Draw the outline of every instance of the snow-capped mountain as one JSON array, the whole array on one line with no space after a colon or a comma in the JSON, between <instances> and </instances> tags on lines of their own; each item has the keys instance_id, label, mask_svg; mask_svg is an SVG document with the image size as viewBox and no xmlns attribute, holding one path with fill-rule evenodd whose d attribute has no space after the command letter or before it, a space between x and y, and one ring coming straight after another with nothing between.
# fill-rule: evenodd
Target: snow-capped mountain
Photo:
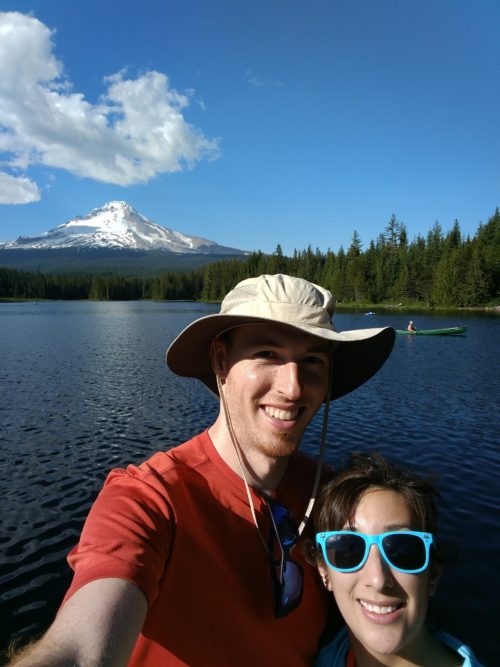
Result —
<instances>
[{"instance_id":1,"label":"snow-capped mountain","mask_svg":"<svg viewBox=\"0 0 500 667\"><path fill-rule=\"evenodd\" d=\"M79 216L35 237L20 236L17 240L0 243L0 249L66 249L70 248L94 249L161 250L178 254L247 254L243 251L218 245L215 241L189 235L163 227L139 213L125 201L112 201L100 208L94 209L84 217Z\"/></svg>"}]
</instances>

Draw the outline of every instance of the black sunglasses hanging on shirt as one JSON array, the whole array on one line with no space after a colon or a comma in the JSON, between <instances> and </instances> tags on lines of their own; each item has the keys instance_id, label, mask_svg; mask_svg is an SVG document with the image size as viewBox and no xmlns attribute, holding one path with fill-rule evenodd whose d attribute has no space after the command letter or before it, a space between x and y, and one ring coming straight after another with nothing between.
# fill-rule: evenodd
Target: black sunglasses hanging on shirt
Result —
<instances>
[{"instance_id":1,"label":"black sunglasses hanging on shirt","mask_svg":"<svg viewBox=\"0 0 500 667\"><path fill-rule=\"evenodd\" d=\"M269 498L265 498L272 522L269 540L269 554L271 570L274 616L278 618L284 617L299 606L302 597L304 581L302 566L291 558L290 554L299 537L297 525L292 513L284 506ZM277 544L279 551L278 558L275 557Z\"/></svg>"}]
</instances>

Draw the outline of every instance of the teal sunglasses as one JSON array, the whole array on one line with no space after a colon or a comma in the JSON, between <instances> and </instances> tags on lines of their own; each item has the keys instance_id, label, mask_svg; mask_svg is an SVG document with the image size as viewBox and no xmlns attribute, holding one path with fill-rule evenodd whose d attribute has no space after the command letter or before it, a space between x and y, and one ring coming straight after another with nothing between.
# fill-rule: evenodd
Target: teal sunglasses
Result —
<instances>
[{"instance_id":1,"label":"teal sunglasses","mask_svg":"<svg viewBox=\"0 0 500 667\"><path fill-rule=\"evenodd\" d=\"M386 563L392 568L403 573L417 574L424 571L429 565L430 548L434 541L431 533L404 530L387 532L375 535L371 535L345 530L339 531L322 532L316 534L316 543L321 548L324 559L328 566L334 570L345 573L354 572L362 568L367 561L371 545L375 543Z\"/></svg>"}]
</instances>

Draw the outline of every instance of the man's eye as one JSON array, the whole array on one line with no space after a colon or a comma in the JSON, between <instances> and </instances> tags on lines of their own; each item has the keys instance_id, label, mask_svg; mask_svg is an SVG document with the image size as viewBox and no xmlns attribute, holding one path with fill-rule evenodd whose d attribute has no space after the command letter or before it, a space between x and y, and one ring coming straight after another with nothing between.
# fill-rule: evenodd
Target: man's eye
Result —
<instances>
[{"instance_id":1,"label":"man's eye","mask_svg":"<svg viewBox=\"0 0 500 667\"><path fill-rule=\"evenodd\" d=\"M260 350L262 351L257 351L254 355L255 358L267 359L271 359L276 358L276 354L273 352L269 350Z\"/></svg>"},{"instance_id":2,"label":"man's eye","mask_svg":"<svg viewBox=\"0 0 500 667\"><path fill-rule=\"evenodd\" d=\"M328 362L322 357L318 356L310 356L305 358L304 363L308 364L309 365L324 365Z\"/></svg>"}]
</instances>

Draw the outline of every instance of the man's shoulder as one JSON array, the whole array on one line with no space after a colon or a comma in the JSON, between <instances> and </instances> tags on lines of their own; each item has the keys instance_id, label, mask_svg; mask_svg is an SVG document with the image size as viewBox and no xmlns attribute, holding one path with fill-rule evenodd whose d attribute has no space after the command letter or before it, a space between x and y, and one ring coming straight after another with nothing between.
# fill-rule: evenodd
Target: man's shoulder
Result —
<instances>
[{"instance_id":1,"label":"man's shoulder","mask_svg":"<svg viewBox=\"0 0 500 667\"><path fill-rule=\"evenodd\" d=\"M109 473L104 487L121 485L132 486L139 485L138 489L145 484L151 487L155 487L173 484L186 476L190 470L196 469L207 461L208 457L206 452L208 436L206 431L195 436L189 440L168 450L156 452L140 464L131 464L124 468L115 468Z\"/></svg>"},{"instance_id":2,"label":"man's shoulder","mask_svg":"<svg viewBox=\"0 0 500 667\"><path fill-rule=\"evenodd\" d=\"M208 431L203 431L187 441L164 451L159 451L154 454L148 459L139 465L136 469L146 474L154 470L161 473L182 466L194 467L198 464L207 460L207 447L209 443Z\"/></svg>"}]
</instances>

